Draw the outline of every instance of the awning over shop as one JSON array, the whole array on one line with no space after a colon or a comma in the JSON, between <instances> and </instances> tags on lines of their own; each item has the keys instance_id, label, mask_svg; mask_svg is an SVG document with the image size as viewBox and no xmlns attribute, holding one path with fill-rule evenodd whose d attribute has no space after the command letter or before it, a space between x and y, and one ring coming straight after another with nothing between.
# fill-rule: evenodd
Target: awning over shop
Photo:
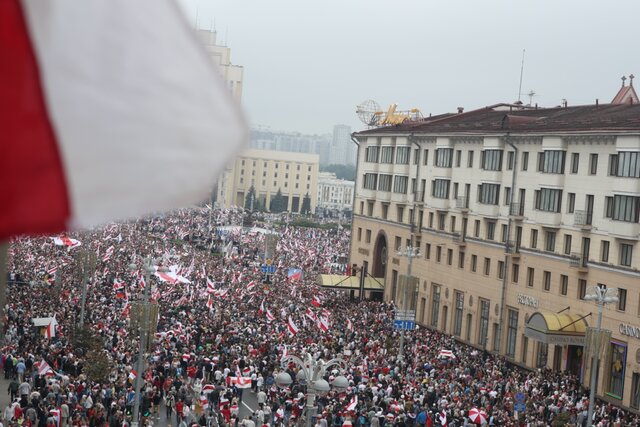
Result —
<instances>
[{"instance_id":1,"label":"awning over shop","mask_svg":"<svg viewBox=\"0 0 640 427\"><path fill-rule=\"evenodd\" d=\"M360 277L355 276L335 275L328 275L319 275L317 281L319 285L325 288L349 290L359 290L360 286ZM378 278L369 277L365 278L364 289L366 291L384 291L384 278Z\"/></svg>"},{"instance_id":2,"label":"awning over shop","mask_svg":"<svg viewBox=\"0 0 640 427\"><path fill-rule=\"evenodd\" d=\"M536 340L546 344L559 345L571 345L584 346L585 336L586 330L588 325L585 319L588 316L567 312L558 313L548 312L536 312L530 317L525 326L525 335Z\"/></svg>"}]
</instances>

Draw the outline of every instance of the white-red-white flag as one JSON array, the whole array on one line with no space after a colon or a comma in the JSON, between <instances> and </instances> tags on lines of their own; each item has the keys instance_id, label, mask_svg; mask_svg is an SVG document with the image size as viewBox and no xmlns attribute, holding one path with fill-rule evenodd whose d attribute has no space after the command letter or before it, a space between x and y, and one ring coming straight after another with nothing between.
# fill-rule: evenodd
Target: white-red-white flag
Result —
<instances>
[{"instance_id":1,"label":"white-red-white flag","mask_svg":"<svg viewBox=\"0 0 640 427\"><path fill-rule=\"evenodd\" d=\"M38 367L38 372L37 370L38 375L44 375L53 374L54 372L53 370L47 362L43 359L42 359Z\"/></svg>"},{"instance_id":2,"label":"white-red-white flag","mask_svg":"<svg viewBox=\"0 0 640 427\"><path fill-rule=\"evenodd\" d=\"M132 382L136 379L137 375L137 371L132 369L129 374L128 376L128 380Z\"/></svg>"},{"instance_id":3,"label":"white-red-white flag","mask_svg":"<svg viewBox=\"0 0 640 427\"><path fill-rule=\"evenodd\" d=\"M70 228L85 228L115 219L133 218L152 212L166 211L205 200L210 192L210 185L228 162L243 148L247 131L239 108L212 61L174 0L104 0L79 2L57 1L44 5L38 0L8 0L0 2L0 46L4 57L12 59L0 62L0 151L3 161L0 170L0 199L7 202L0 205L0 241L19 234L54 234Z\"/></svg>"},{"instance_id":4,"label":"white-red-white flag","mask_svg":"<svg viewBox=\"0 0 640 427\"><path fill-rule=\"evenodd\" d=\"M274 320L275 320L275 316L273 315L269 309L267 309L266 312L266 316L268 321L270 322Z\"/></svg>"},{"instance_id":5,"label":"white-red-white flag","mask_svg":"<svg viewBox=\"0 0 640 427\"><path fill-rule=\"evenodd\" d=\"M211 295L209 295L208 298L206 306L210 311L213 307L213 301Z\"/></svg>"},{"instance_id":6,"label":"white-red-white flag","mask_svg":"<svg viewBox=\"0 0 640 427\"><path fill-rule=\"evenodd\" d=\"M357 395L354 395L347 406L346 409L347 412L355 411L356 408L358 403L358 399Z\"/></svg>"},{"instance_id":7,"label":"white-red-white flag","mask_svg":"<svg viewBox=\"0 0 640 427\"><path fill-rule=\"evenodd\" d=\"M352 322L350 319L347 319L347 328L349 331L353 331L354 330Z\"/></svg>"},{"instance_id":8,"label":"white-red-white flag","mask_svg":"<svg viewBox=\"0 0 640 427\"><path fill-rule=\"evenodd\" d=\"M258 312L258 316L261 316L264 312L265 314L265 311L264 298L261 303L260 308Z\"/></svg>"},{"instance_id":9,"label":"white-red-white flag","mask_svg":"<svg viewBox=\"0 0 640 427\"><path fill-rule=\"evenodd\" d=\"M289 333L292 335L293 335L297 334L299 330L298 326L296 326L291 317L289 315L287 325Z\"/></svg>"},{"instance_id":10,"label":"white-red-white flag","mask_svg":"<svg viewBox=\"0 0 640 427\"><path fill-rule=\"evenodd\" d=\"M329 329L329 323L327 318L323 317L319 317L317 322L318 326L323 332L327 332Z\"/></svg>"},{"instance_id":11,"label":"white-red-white flag","mask_svg":"<svg viewBox=\"0 0 640 427\"><path fill-rule=\"evenodd\" d=\"M52 237L53 243L57 246L64 246L70 249L80 246L81 246L81 242L75 239L70 238L64 235L60 236L54 237Z\"/></svg>"},{"instance_id":12,"label":"white-red-white flag","mask_svg":"<svg viewBox=\"0 0 640 427\"><path fill-rule=\"evenodd\" d=\"M314 295L311 302L315 307L321 307L321 303L322 304L320 300L317 296Z\"/></svg>"}]
</instances>

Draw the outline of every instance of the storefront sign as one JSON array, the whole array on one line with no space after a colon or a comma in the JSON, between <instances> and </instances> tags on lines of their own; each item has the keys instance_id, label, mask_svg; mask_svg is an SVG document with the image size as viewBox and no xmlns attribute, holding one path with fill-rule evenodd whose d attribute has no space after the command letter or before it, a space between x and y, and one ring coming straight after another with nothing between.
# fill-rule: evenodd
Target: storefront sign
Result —
<instances>
[{"instance_id":1,"label":"storefront sign","mask_svg":"<svg viewBox=\"0 0 640 427\"><path fill-rule=\"evenodd\" d=\"M539 303L538 299L535 298L527 295L521 294L517 294L517 302L518 304L534 308L538 308L539 307Z\"/></svg>"},{"instance_id":2,"label":"storefront sign","mask_svg":"<svg viewBox=\"0 0 640 427\"><path fill-rule=\"evenodd\" d=\"M640 327L633 326L628 324L621 323L619 326L619 330L620 334L640 339Z\"/></svg>"}]
</instances>

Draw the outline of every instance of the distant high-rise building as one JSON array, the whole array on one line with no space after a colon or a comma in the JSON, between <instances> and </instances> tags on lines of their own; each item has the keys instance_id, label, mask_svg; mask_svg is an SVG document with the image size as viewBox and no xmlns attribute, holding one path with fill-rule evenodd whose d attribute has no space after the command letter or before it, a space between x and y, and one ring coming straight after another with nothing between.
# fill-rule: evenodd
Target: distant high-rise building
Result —
<instances>
[{"instance_id":1,"label":"distant high-rise building","mask_svg":"<svg viewBox=\"0 0 640 427\"><path fill-rule=\"evenodd\" d=\"M351 127L346 125L335 125L333 131L333 138L330 153L329 164L351 165L355 165L356 152L356 148L350 138L351 132Z\"/></svg>"},{"instance_id":2,"label":"distant high-rise building","mask_svg":"<svg viewBox=\"0 0 640 427\"><path fill-rule=\"evenodd\" d=\"M216 39L217 35L216 31L200 29L196 31L199 38L200 38L213 62L218 65L223 77L235 99L239 102L241 102L243 82L243 66L235 65L231 63L231 49L226 46L218 45Z\"/></svg>"},{"instance_id":3,"label":"distant high-rise building","mask_svg":"<svg viewBox=\"0 0 640 427\"><path fill-rule=\"evenodd\" d=\"M254 128L251 132L251 138L250 147L256 149L315 154L319 154L320 164L324 165L330 163L329 155L331 151L332 139L331 134L313 135L308 135L295 132L281 132L273 131L267 128Z\"/></svg>"}]
</instances>

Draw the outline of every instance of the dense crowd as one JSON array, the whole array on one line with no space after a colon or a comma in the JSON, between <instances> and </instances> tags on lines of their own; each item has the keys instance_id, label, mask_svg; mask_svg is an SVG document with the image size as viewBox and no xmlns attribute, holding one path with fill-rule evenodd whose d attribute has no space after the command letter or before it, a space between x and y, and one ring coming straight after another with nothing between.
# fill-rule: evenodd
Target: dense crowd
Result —
<instances>
[{"instance_id":1,"label":"dense crowd","mask_svg":"<svg viewBox=\"0 0 640 427\"><path fill-rule=\"evenodd\" d=\"M243 222L244 211L198 208L65 236L80 241L79 247L45 237L17 239L10 244L10 284L7 300L7 322L1 359L12 403L3 410L3 426L130 426L137 378L143 380L140 404L143 425L164 422L171 425L282 426L304 423L305 387L299 380L284 389L275 383L276 374L286 370L295 380L297 367L284 356L308 354L326 361L340 354L345 360L349 388L318 396L315 427L456 426L471 425L470 410L486 412L482 425L520 426L581 425L587 417L587 395L575 377L546 370L524 371L491 354L459 343L451 337L424 327L407 334L405 358L397 358L399 336L393 327L393 304L350 300L347 293L322 289L316 284L317 274L347 271L338 261L348 252L349 231L341 228L305 228L266 222L259 228L222 227ZM133 302L141 300L146 290L158 307L159 317L143 372L136 372L139 332L131 328ZM602 402L595 408L595 426L639 425L639 417ZM260 267L264 262L265 236L277 232L278 241L272 261L277 269L266 284ZM82 310L82 260L86 253L96 253L96 264L85 272L88 278L83 330L77 328ZM243 393L255 393L258 404L247 417L240 418ZM516 420L514 397L519 391L526 395L526 412ZM154 257L154 270L147 278L143 261L146 256ZM32 318L56 319L50 325L34 328ZM99 343L99 348L88 348L86 335ZM342 372L334 368L326 373L329 381ZM454 357L441 357L442 349L451 351ZM302 270L302 277L288 272Z\"/></svg>"}]
</instances>

